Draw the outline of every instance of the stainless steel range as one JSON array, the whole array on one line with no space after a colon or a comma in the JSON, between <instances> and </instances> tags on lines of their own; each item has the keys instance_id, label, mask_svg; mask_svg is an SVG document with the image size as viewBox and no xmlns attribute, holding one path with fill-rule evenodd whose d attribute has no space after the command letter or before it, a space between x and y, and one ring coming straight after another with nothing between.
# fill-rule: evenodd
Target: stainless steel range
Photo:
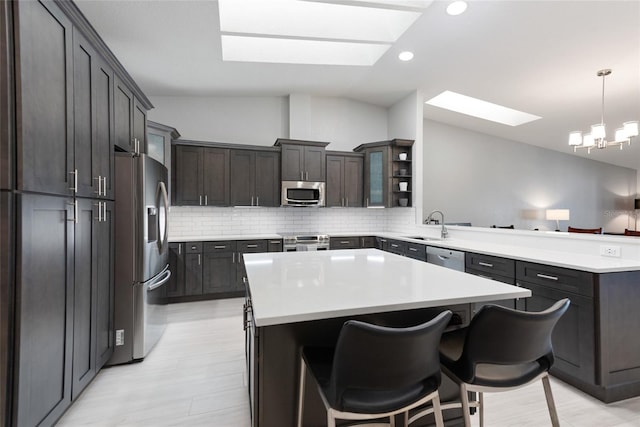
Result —
<instances>
[{"instance_id":1,"label":"stainless steel range","mask_svg":"<svg viewBox=\"0 0 640 427\"><path fill-rule=\"evenodd\" d=\"M313 233L280 233L283 239L283 249L285 252L296 251L328 250L330 246L329 236L327 234Z\"/></svg>"}]
</instances>

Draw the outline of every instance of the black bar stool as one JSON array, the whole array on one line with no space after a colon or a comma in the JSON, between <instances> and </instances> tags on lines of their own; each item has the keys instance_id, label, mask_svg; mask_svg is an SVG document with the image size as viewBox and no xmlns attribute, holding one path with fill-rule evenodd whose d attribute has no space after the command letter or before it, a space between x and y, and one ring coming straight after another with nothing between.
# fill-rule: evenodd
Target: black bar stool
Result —
<instances>
[{"instance_id":1,"label":"black bar stool","mask_svg":"<svg viewBox=\"0 0 640 427\"><path fill-rule=\"evenodd\" d=\"M560 426L549 382L548 372L554 362L554 358L551 337L554 327L570 305L569 299L562 299L543 312L525 312L494 305L486 305L473 317L468 327L442 335L440 352L443 371L460 385L461 402L466 427L471 427L469 406L479 407L480 427L484 426L483 392L498 392L516 389L538 380L542 381L553 427ZM478 401L469 403L469 392L478 392L479 397Z\"/></svg>"},{"instance_id":2,"label":"black bar stool","mask_svg":"<svg viewBox=\"0 0 640 427\"><path fill-rule=\"evenodd\" d=\"M451 318L451 311L445 311L429 322L406 328L390 328L352 320L345 322L340 332L335 350L323 348L306 347L302 349L300 368L300 381L297 426L302 427L305 392L305 380L307 368L315 381L327 412L327 427L335 427L335 419L356 420L373 420L387 417L393 427L395 414L405 413L406 423L409 409L432 402L437 427L443 426L438 390L441 380L438 347L442 333Z\"/></svg>"}]
</instances>

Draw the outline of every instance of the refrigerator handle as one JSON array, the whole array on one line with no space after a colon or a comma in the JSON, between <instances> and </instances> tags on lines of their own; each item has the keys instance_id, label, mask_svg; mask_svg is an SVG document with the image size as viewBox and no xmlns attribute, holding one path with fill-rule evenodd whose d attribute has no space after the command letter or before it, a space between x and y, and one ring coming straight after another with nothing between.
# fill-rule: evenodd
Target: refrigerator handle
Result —
<instances>
[{"instance_id":1,"label":"refrigerator handle","mask_svg":"<svg viewBox=\"0 0 640 427\"><path fill-rule=\"evenodd\" d=\"M162 274L164 273L163 277L157 281L149 285L147 289L148 292L153 290L163 285L168 281L171 276L171 272L168 268L168 265L164 270Z\"/></svg>"},{"instance_id":2,"label":"refrigerator handle","mask_svg":"<svg viewBox=\"0 0 640 427\"><path fill-rule=\"evenodd\" d=\"M163 181L159 182L160 191L162 196L162 200L164 211L164 217L165 223L164 232L160 242L160 253L163 253L168 242L168 217L169 205L168 196L165 184ZM160 219L160 215L158 215L158 222Z\"/></svg>"}]
</instances>

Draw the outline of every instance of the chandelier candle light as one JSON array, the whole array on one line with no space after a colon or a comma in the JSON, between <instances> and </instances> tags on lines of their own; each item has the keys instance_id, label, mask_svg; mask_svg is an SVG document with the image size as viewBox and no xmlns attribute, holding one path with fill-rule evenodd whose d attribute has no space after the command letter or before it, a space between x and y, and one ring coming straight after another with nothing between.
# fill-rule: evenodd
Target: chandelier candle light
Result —
<instances>
[{"instance_id":1,"label":"chandelier candle light","mask_svg":"<svg viewBox=\"0 0 640 427\"><path fill-rule=\"evenodd\" d=\"M638 121L631 121L623 123L623 127L616 130L614 141L607 141L604 120L604 91L605 77L611 74L612 69L604 69L597 72L597 76L602 77L602 109L601 122L591 126L591 132L583 135L581 131L574 131L569 134L569 145L573 147L575 153L578 148L586 148L590 154L592 148L596 147L602 149L613 146L619 146L621 150L624 144L631 145L631 138L638 136L639 130L638 125Z\"/></svg>"}]
</instances>

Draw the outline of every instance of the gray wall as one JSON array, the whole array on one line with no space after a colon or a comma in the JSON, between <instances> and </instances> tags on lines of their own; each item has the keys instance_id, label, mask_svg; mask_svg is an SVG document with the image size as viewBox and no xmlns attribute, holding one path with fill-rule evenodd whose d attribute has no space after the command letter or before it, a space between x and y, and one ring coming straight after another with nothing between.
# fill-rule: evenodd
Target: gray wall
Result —
<instances>
[{"instance_id":1,"label":"gray wall","mask_svg":"<svg viewBox=\"0 0 640 427\"><path fill-rule=\"evenodd\" d=\"M471 222L473 226L509 225L513 223L517 229L555 230L555 221L544 220L544 211L548 208L570 208L571 221L560 221L561 230L566 231L567 225L585 228L603 227L606 232L619 232L635 226L633 202L636 193L637 171L542 148L489 136L425 119L423 128L424 158L423 218L430 210L438 209L444 211L446 222Z\"/></svg>"}]
</instances>

